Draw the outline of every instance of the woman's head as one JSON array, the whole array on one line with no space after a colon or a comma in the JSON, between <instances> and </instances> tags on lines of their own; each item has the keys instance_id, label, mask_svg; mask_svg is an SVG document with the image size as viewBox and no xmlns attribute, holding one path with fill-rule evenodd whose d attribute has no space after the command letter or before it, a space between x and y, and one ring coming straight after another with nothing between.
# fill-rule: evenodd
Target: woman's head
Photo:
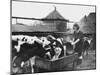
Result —
<instances>
[{"instance_id":1,"label":"woman's head","mask_svg":"<svg viewBox=\"0 0 100 75\"><path fill-rule=\"evenodd\" d=\"M74 32L75 31L78 31L79 30L79 26L76 22L73 27Z\"/></svg>"}]
</instances>

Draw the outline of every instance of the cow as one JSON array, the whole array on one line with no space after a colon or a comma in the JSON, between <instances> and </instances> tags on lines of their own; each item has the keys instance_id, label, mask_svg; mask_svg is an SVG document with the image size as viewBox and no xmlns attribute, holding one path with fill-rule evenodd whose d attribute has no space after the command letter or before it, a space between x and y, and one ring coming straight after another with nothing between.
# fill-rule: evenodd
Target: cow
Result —
<instances>
[{"instance_id":1,"label":"cow","mask_svg":"<svg viewBox=\"0 0 100 75\"><path fill-rule=\"evenodd\" d=\"M90 47L91 42L92 38L84 37L83 40L84 40L83 43L83 56L88 55L88 50Z\"/></svg>"},{"instance_id":2,"label":"cow","mask_svg":"<svg viewBox=\"0 0 100 75\"><path fill-rule=\"evenodd\" d=\"M33 69L34 62L32 62L36 60L34 60L34 56L38 56L42 58L50 60L54 60L54 59L57 55L57 58L59 58L63 56L64 55L64 51L63 47L62 42L58 40L52 36L42 37L39 38L35 36L31 37L32 36L23 36L23 39L22 37L19 39L17 39L17 44L18 45L14 46L17 52L17 54L13 61L13 66L17 68L19 71L19 69L23 70L21 68L25 67L25 65L30 63L31 65L32 72L31 70L32 74L34 72ZM13 42L12 44L14 45ZM17 70L16 72L18 73Z\"/></svg>"},{"instance_id":3,"label":"cow","mask_svg":"<svg viewBox=\"0 0 100 75\"><path fill-rule=\"evenodd\" d=\"M12 55L12 60L13 58L13 57L17 55L17 49L14 47L18 45L18 41L12 40L12 51L11 49Z\"/></svg>"},{"instance_id":4,"label":"cow","mask_svg":"<svg viewBox=\"0 0 100 75\"><path fill-rule=\"evenodd\" d=\"M14 61L14 65L15 63L17 67L21 67L22 62L26 62L27 61L31 58L35 56L40 56L38 57L44 58L45 55L47 51L42 47L42 44L41 44L36 41L35 40L34 44L24 43L21 45L20 50L18 53L18 54L15 60Z\"/></svg>"},{"instance_id":5,"label":"cow","mask_svg":"<svg viewBox=\"0 0 100 75\"><path fill-rule=\"evenodd\" d=\"M47 36L47 38L50 42L49 47L50 45L50 51L51 57L52 59L55 54L56 54L55 50L56 52L59 48L59 50L60 53L58 57L60 58L60 57L64 56L64 50L63 45L61 39L60 41L53 37L49 36Z\"/></svg>"}]
</instances>

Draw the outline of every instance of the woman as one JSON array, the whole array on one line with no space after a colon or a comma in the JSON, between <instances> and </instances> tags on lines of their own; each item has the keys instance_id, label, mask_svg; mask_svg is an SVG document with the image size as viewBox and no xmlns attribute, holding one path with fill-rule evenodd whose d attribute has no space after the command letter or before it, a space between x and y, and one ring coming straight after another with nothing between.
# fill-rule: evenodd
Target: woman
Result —
<instances>
[{"instance_id":1,"label":"woman","mask_svg":"<svg viewBox=\"0 0 100 75\"><path fill-rule=\"evenodd\" d=\"M82 49L83 43L83 33L78 29L80 28L78 24L74 24L73 28L74 32L73 34L74 40L72 43L72 45L75 45L75 50L74 48L75 52L77 52L80 60L81 58L82 60L82 53L83 47Z\"/></svg>"}]
</instances>

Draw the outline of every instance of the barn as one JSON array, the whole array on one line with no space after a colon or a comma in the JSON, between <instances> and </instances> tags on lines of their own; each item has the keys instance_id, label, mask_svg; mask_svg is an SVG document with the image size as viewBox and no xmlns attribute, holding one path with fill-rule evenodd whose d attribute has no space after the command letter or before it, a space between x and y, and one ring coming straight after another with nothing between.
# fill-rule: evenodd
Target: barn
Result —
<instances>
[{"instance_id":1,"label":"barn","mask_svg":"<svg viewBox=\"0 0 100 75\"><path fill-rule=\"evenodd\" d=\"M30 18L26 18L20 17L21 18L17 17L18 18L13 17L17 20L17 23L13 24L12 25L12 32L65 32L67 28L67 24L68 20L66 20L57 10L55 6L54 10L49 13L46 17L39 19L32 19L35 21L34 24L30 25L19 23L18 24L18 20L23 19L23 20L27 19L25 20L30 20Z\"/></svg>"},{"instance_id":2,"label":"barn","mask_svg":"<svg viewBox=\"0 0 100 75\"><path fill-rule=\"evenodd\" d=\"M51 31L65 32L67 29L67 24L68 20L66 20L57 10L55 6L55 9L51 12L44 18L42 19L44 24L45 25L49 26L52 30L52 28L55 29Z\"/></svg>"}]
</instances>

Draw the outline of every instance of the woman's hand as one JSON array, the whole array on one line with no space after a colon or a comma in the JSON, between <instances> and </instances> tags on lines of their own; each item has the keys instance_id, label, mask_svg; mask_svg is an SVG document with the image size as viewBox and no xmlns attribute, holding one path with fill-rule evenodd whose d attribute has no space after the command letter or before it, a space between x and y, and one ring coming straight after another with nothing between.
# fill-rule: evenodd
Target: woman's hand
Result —
<instances>
[{"instance_id":1,"label":"woman's hand","mask_svg":"<svg viewBox=\"0 0 100 75\"><path fill-rule=\"evenodd\" d=\"M71 42L72 45L75 45L75 42Z\"/></svg>"},{"instance_id":2,"label":"woman's hand","mask_svg":"<svg viewBox=\"0 0 100 75\"><path fill-rule=\"evenodd\" d=\"M74 45L80 41L80 39L78 39L70 44Z\"/></svg>"}]
</instances>

